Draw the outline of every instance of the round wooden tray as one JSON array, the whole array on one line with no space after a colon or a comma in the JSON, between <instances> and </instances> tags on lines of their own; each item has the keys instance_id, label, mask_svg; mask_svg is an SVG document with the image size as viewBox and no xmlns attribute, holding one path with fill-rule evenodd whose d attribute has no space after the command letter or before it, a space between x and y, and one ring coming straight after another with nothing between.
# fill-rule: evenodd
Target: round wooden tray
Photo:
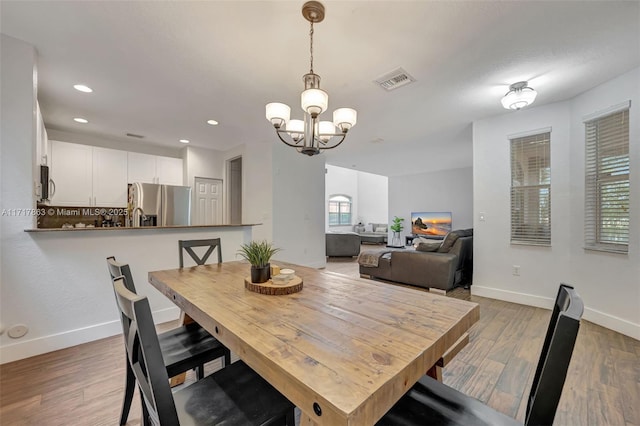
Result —
<instances>
[{"instance_id":1,"label":"round wooden tray","mask_svg":"<svg viewBox=\"0 0 640 426\"><path fill-rule=\"evenodd\" d=\"M283 295L292 294L301 291L303 286L303 282L302 278L294 275L286 284L275 284L270 280L264 283L252 283L250 275L244 278L245 288L250 291L267 295Z\"/></svg>"}]
</instances>

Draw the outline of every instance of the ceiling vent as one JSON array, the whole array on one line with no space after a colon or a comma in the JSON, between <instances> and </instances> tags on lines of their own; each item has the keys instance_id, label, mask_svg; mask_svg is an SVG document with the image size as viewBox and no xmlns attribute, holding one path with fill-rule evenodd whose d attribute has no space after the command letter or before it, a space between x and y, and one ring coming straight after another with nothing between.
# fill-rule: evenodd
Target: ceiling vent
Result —
<instances>
[{"instance_id":1,"label":"ceiling vent","mask_svg":"<svg viewBox=\"0 0 640 426\"><path fill-rule=\"evenodd\" d=\"M144 137L145 136L131 133L126 133L126 136L130 137L137 138L141 139L144 138Z\"/></svg>"},{"instance_id":2,"label":"ceiling vent","mask_svg":"<svg viewBox=\"0 0 640 426\"><path fill-rule=\"evenodd\" d=\"M376 83L384 89L390 91L406 85L415 81L415 79L406 72L403 68L400 67L378 78L374 82Z\"/></svg>"}]
</instances>

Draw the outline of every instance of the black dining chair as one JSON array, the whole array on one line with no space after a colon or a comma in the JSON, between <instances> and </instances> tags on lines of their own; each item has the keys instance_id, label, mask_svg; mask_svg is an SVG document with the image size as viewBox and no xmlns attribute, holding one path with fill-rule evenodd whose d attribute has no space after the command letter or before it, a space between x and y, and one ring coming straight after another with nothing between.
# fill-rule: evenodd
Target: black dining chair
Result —
<instances>
[{"instance_id":1,"label":"black dining chair","mask_svg":"<svg viewBox=\"0 0 640 426\"><path fill-rule=\"evenodd\" d=\"M183 250L187 252L197 265L204 265L214 250L217 248L218 263L222 263L221 244L220 238L216 238L212 239L188 240L178 240L179 248L179 267L184 268ZM200 256L193 250L193 247L209 247L204 255Z\"/></svg>"},{"instance_id":2,"label":"black dining chair","mask_svg":"<svg viewBox=\"0 0 640 426\"><path fill-rule=\"evenodd\" d=\"M278 425L295 426L294 405L243 362L239 361L192 384L172 393L168 381L167 371L164 365L161 349L153 321L147 297L139 296L127 289L124 277L118 277L113 282L117 301L121 314L125 321L124 333L128 360L139 386L143 402L143 425L181 425Z\"/></svg>"},{"instance_id":3,"label":"black dining chair","mask_svg":"<svg viewBox=\"0 0 640 426\"><path fill-rule=\"evenodd\" d=\"M230 351L197 323L190 323L159 334L158 338L165 367L168 377L173 377L195 368L198 380L204 378L204 364L215 359L224 358L224 366L230 365ZM129 265L117 262L114 257L107 257L107 263L112 282L115 277L123 277L123 282L127 289L135 294L136 290ZM125 392L120 421L120 425L126 424L132 401L135 387L135 375L127 361L126 372ZM128 320L121 314L121 321L123 328L123 333L128 325Z\"/></svg>"},{"instance_id":4,"label":"black dining chair","mask_svg":"<svg viewBox=\"0 0 640 426\"><path fill-rule=\"evenodd\" d=\"M529 395L524 425L551 425L554 419L571 358L584 308L582 300L572 287L561 283L556 299ZM427 376L423 376L383 417L375 426L401 425L406 426L421 426L433 424L442 425L484 425L488 426L507 425L520 425L517 421L491 408L479 401Z\"/></svg>"}]
</instances>

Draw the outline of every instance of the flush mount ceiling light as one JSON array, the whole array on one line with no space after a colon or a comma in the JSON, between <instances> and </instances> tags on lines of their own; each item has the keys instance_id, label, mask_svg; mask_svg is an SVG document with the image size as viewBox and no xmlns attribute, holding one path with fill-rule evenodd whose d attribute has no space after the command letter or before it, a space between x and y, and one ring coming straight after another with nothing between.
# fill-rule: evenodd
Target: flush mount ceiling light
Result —
<instances>
[{"instance_id":1,"label":"flush mount ceiling light","mask_svg":"<svg viewBox=\"0 0 640 426\"><path fill-rule=\"evenodd\" d=\"M536 91L528 86L528 82L522 81L510 85L509 92L503 97L501 101L504 108L514 110L518 110L533 103L537 95Z\"/></svg>"},{"instance_id":2,"label":"flush mount ceiling light","mask_svg":"<svg viewBox=\"0 0 640 426\"><path fill-rule=\"evenodd\" d=\"M190 141L186 139L181 139L178 141L184 144L186 144L190 143Z\"/></svg>"},{"instance_id":3,"label":"flush mount ceiling light","mask_svg":"<svg viewBox=\"0 0 640 426\"><path fill-rule=\"evenodd\" d=\"M88 122L89 121L83 118L77 117L72 119L75 120L73 121L83 124L87 124Z\"/></svg>"},{"instance_id":4,"label":"flush mount ceiling light","mask_svg":"<svg viewBox=\"0 0 640 426\"><path fill-rule=\"evenodd\" d=\"M218 121L211 119L207 121L208 124L214 126L219 124Z\"/></svg>"},{"instance_id":5,"label":"flush mount ceiling light","mask_svg":"<svg viewBox=\"0 0 640 426\"><path fill-rule=\"evenodd\" d=\"M325 13L324 5L316 1L309 1L302 6L302 14L310 23L310 72L302 77L306 89L301 93L301 106L304 113L304 120L290 119L291 108L287 105L282 103L270 103L266 105L266 117L273 125L280 140L287 145L295 148L301 153L311 156L319 154L322 150L335 148L343 142L349 129L356 124L357 112L350 108L338 108L333 113L333 121L320 121L319 117L328 107L328 94L320 88L320 76L313 72L313 45L314 23L319 23L324 19Z\"/></svg>"},{"instance_id":6,"label":"flush mount ceiling light","mask_svg":"<svg viewBox=\"0 0 640 426\"><path fill-rule=\"evenodd\" d=\"M77 84L73 86L74 88L75 89L82 92L89 93L93 92L93 90L89 87L85 85L81 84Z\"/></svg>"}]
</instances>

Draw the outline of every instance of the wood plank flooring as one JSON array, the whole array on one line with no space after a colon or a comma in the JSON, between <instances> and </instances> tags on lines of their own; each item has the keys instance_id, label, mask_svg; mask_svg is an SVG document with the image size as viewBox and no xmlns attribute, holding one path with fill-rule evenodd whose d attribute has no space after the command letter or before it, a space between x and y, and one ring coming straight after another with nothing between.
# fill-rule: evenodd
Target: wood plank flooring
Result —
<instances>
[{"instance_id":1,"label":"wood plank flooring","mask_svg":"<svg viewBox=\"0 0 640 426\"><path fill-rule=\"evenodd\" d=\"M114 425L118 423L123 393L125 358L122 336L108 338L0 366L0 425L88 425ZM511 416L523 421L532 378L549 317L549 311L470 295L468 291L460 289L448 296L467 298L480 304L482 319L470 330L470 342L444 370L444 383L470 395ZM555 421L555 425L640 425L640 342L583 320ZM352 276L359 276L356 259L330 258L326 270ZM140 403L136 391L128 425L140 425ZM187 374L187 383L194 381L193 372ZM162 324L161 330L171 327L175 324ZM362 248L369 250L377 247L367 245Z\"/></svg>"}]
</instances>

